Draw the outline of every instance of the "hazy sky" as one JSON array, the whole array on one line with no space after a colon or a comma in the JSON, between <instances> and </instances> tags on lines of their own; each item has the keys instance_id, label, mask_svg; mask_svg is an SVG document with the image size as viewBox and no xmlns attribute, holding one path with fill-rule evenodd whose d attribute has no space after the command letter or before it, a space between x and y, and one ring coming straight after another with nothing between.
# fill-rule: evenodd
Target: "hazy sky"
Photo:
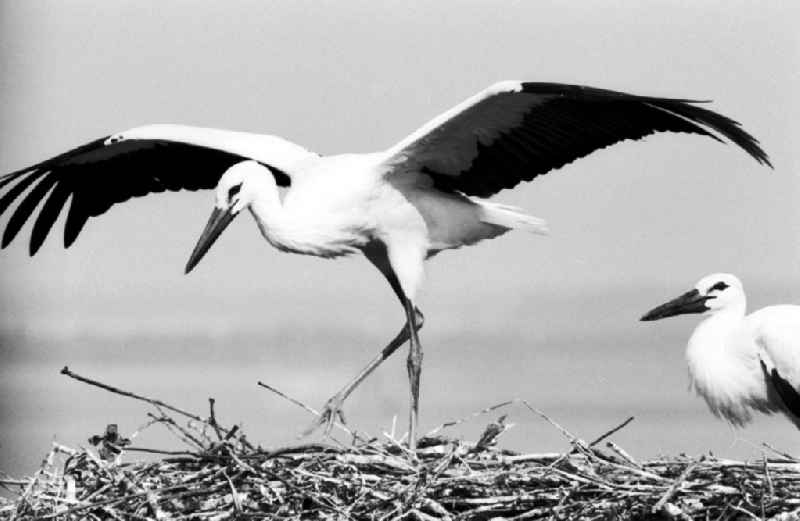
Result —
<instances>
[{"instance_id":1,"label":"hazy sky","mask_svg":"<svg viewBox=\"0 0 800 521\"><path fill-rule=\"evenodd\" d=\"M533 322L550 298L576 302L559 324L612 327L617 335L644 334L635 319L648 308L686 289L707 272L728 271L740 274L755 306L768 305L767 296L800 303L800 155L796 141L800 131L800 37L800 9L792 2L453 2L291 2L206 1L137 2L79 1L1 2L0 7L0 173L17 169L111 132L147 123L182 123L278 134L321 153L373 151L389 146L434 116L499 79L577 83L651 95L714 100L710 107L736 120L761 141L776 170L763 168L739 149L695 136L655 135L642 142L619 144L496 197L547 219L553 234L548 238L517 233L464 250L442 254L429 264L421 305L428 318L428 338L463 327L467 319L501 326L510 301L524 303ZM118 331L193 331L201 334L322 322L347 331L375 328L391 336L401 323L401 312L380 275L361 258L333 262L282 254L268 247L249 217L239 218L188 278L181 271L211 209L211 193L162 194L126 203L89 222L71 251L62 250L62 218L36 258L27 258L28 226L0 257L0 326L5 332L53 340ZM654 340L675 342L674 373L683 375L682 348L693 322L676 320L645 330ZM492 343L492 326L482 333Z\"/></svg>"},{"instance_id":2,"label":"hazy sky","mask_svg":"<svg viewBox=\"0 0 800 521\"><path fill-rule=\"evenodd\" d=\"M741 2L701 2L689 8L682 2L591 2L583 4L444 2L422 8L402 2L192 2L143 3L139 2L4 2L0 19L2 37L0 170L9 171L116 130L151 122L177 122L279 134L322 153L370 151L389 146L433 116L493 82L505 78L581 83L639 93L714 100L713 108L736 119L761 140L777 169L768 172L737 149L693 136L657 136L605 150L518 189L497 196L547 219L553 231L550 239L517 234L462 252L442 255L430 268L433 290L443 294L466 284L513 290L521 285L539 291L573 292L619 285L685 286L709 270L734 270L748 282L798 280L797 201L798 68L797 8ZM252 222L238 221L190 279L180 271L209 211L210 194L160 195L126 204L89 223L73 251L65 254L55 233L33 263L18 243L0 258L13 305L42 306L33 300L101 293L229 291L257 286L273 294L295 289L297 283L349 292L363 272L363 262L330 263L281 255L265 247Z\"/></svg>"}]
</instances>

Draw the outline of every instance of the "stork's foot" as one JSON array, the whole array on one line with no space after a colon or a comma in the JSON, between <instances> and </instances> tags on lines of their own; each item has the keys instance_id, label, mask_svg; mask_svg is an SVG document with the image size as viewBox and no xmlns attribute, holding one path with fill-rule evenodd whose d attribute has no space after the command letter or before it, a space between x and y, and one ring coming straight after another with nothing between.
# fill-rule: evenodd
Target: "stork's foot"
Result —
<instances>
[{"instance_id":1,"label":"stork's foot","mask_svg":"<svg viewBox=\"0 0 800 521\"><path fill-rule=\"evenodd\" d=\"M302 436L307 436L324 426L324 434L329 435L334 425L338 421L345 426L346 422L342 409L345 397L338 393L327 401L319 415L305 431L303 431Z\"/></svg>"}]
</instances>

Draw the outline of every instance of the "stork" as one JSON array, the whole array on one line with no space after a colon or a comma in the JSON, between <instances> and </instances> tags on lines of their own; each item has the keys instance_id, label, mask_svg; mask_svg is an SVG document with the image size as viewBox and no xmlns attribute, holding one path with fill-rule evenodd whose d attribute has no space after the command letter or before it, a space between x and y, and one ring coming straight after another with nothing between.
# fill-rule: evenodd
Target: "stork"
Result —
<instances>
[{"instance_id":1,"label":"stork","mask_svg":"<svg viewBox=\"0 0 800 521\"><path fill-rule=\"evenodd\" d=\"M746 298L742 283L735 275L716 273L702 278L693 289L645 314L641 320L650 321L683 314L701 313L707 316L695 329L689 340L686 353L691 385L705 400L712 413L727 420L734 426L743 426L752 420L752 410L768 414L782 412L800 429L800 307L796 305L778 305L766 307L746 316Z\"/></svg>"},{"instance_id":2,"label":"stork","mask_svg":"<svg viewBox=\"0 0 800 521\"><path fill-rule=\"evenodd\" d=\"M441 114L393 146L381 152L322 157L280 137L178 125L147 125L112 134L0 178L0 214L21 194L26 194L8 220L0 245L7 247L40 202L44 201L31 230L30 254L36 253L68 199L72 198L64 228L65 248L73 244L88 219L105 213L112 205L137 197L164 191L215 189L215 206L185 269L191 271L230 222L247 208L266 240L281 251L332 258L360 251L384 275L404 309L405 323L398 334L346 385L328 400L313 428L343 420L342 404L360 382L405 342L410 341L407 367L410 384L409 445L415 447L422 351L418 335L424 319L415 302L423 274L423 262L440 251L470 245L517 228L543 234L545 222L513 207L486 201L489 196L563 166L594 151L627 139L636 140L657 132L682 132L734 143L762 164L772 166L757 140L730 119L688 100L651 97L575 85L508 81L497 83ZM288 188L281 200L279 186Z\"/></svg>"}]
</instances>

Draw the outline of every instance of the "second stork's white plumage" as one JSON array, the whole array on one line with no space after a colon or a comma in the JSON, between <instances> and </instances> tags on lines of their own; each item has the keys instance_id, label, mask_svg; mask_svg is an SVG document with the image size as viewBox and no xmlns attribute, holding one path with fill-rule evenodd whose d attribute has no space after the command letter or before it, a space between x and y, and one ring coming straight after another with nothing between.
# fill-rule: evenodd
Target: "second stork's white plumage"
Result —
<instances>
[{"instance_id":1,"label":"second stork's white plumage","mask_svg":"<svg viewBox=\"0 0 800 521\"><path fill-rule=\"evenodd\" d=\"M687 313L702 313L707 316L696 328L690 337L686 353L692 387L704 398L713 413L726 419L733 425L742 426L751 420L753 411L767 413L782 412L800 429L800 307L796 305L780 305L765 307L746 316L746 298L742 284L738 278L730 274L712 274L701 279L692 290L652 310L642 317L645 322Z\"/></svg>"},{"instance_id":2,"label":"second stork's white plumage","mask_svg":"<svg viewBox=\"0 0 800 521\"><path fill-rule=\"evenodd\" d=\"M547 83L505 82L492 86L437 117L389 149L373 154L350 154L322 157L279 137L176 125L150 125L116 133L0 178L0 214L21 195L26 194L8 221L1 243L5 248L41 201L45 201L32 227L30 253L38 250L67 200L72 198L63 233L66 247L73 243L87 220L130 198L168 190L216 189L214 211L188 262L186 272L192 269L231 220L247 208L267 241L283 251L331 258L359 251L384 274L403 306L407 321L398 334L350 383L328 401L319 422L330 424L341 412L342 402L364 378L401 345L410 340L408 367L411 391L410 444L414 447L422 352L417 333L423 317L414 304L423 273L423 261L442 250L461 247L517 229L544 232L544 222L517 209L482 199L625 139L638 139L656 132L683 132L732 141L761 163L770 164L756 140L732 120L689 101L635 95L587 87ZM288 187L282 199L278 187Z\"/></svg>"}]
</instances>

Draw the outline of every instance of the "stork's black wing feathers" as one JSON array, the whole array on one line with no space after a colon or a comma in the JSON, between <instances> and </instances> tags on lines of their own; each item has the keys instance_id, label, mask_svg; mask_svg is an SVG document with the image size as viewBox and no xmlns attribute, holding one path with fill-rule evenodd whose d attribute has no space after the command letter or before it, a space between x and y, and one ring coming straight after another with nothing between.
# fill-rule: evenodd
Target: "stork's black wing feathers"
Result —
<instances>
[{"instance_id":1,"label":"stork's black wing feathers","mask_svg":"<svg viewBox=\"0 0 800 521\"><path fill-rule=\"evenodd\" d=\"M769 370L763 360L759 362L766 377L770 381L786 407L791 413L800 418L800 394L796 388L779 374L776 368Z\"/></svg>"},{"instance_id":2,"label":"stork's black wing feathers","mask_svg":"<svg viewBox=\"0 0 800 521\"><path fill-rule=\"evenodd\" d=\"M760 163L771 166L767 155L761 148L755 138L740 127L739 123L713 111L697 106L698 101L639 96L596 88L548 83L522 83L522 92L509 95L538 95L544 99L541 103L533 105L524 115L521 123L507 130L487 145L477 143L478 152L468 167L456 175L423 165L423 171L432 177L436 186L443 190L455 190L471 195L486 197L559 168L594 151L627 139L635 140L657 132L679 132L703 135L720 141L724 138L739 146Z\"/></svg>"},{"instance_id":3,"label":"stork's black wing feathers","mask_svg":"<svg viewBox=\"0 0 800 521\"><path fill-rule=\"evenodd\" d=\"M53 189L41 209L38 217L34 223L33 229L31 234L30 249L31 252L38 251L61 211L71 194L68 184L64 183L58 183Z\"/></svg>"},{"instance_id":4,"label":"stork's black wing feathers","mask_svg":"<svg viewBox=\"0 0 800 521\"><path fill-rule=\"evenodd\" d=\"M57 181L57 177L50 175L44 175L25 197L12 215L7 224L2 237L2 246L5 247L17 234L28 218L33 212L41 200L46 196L48 192Z\"/></svg>"},{"instance_id":5,"label":"stork's black wing feathers","mask_svg":"<svg viewBox=\"0 0 800 521\"><path fill-rule=\"evenodd\" d=\"M34 165L0 177L0 216L21 196L21 201L9 219L0 245L3 249L13 240L41 201L46 199L34 223L29 248L31 255L37 252L67 201L72 198L64 230L64 243L67 248L74 242L88 219L102 214L115 204L154 192L207 189L214 188L224 171L234 164L247 158L223 151L174 141L151 139L132 139L106 144L107 138L101 138ZM289 186L289 176L270 165L264 165L270 168L279 186Z\"/></svg>"}]
</instances>

